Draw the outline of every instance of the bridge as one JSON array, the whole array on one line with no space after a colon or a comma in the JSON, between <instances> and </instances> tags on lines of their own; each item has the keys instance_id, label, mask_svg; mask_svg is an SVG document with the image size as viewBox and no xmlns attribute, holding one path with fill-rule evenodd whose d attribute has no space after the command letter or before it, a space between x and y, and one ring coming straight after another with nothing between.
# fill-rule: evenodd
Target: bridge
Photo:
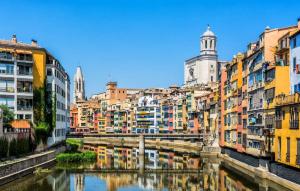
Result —
<instances>
[{"instance_id":1,"label":"bridge","mask_svg":"<svg viewBox=\"0 0 300 191\"><path fill-rule=\"evenodd\" d=\"M132 134L120 133L106 134L80 133L71 133L67 135L67 138L82 138L86 137L103 138L137 138L141 136L142 136L147 139L155 139L159 138L164 139L181 139L183 140L188 139L203 140L203 134L180 134L176 133L172 134L164 134L160 133L154 134Z\"/></svg>"},{"instance_id":2,"label":"bridge","mask_svg":"<svg viewBox=\"0 0 300 191\"><path fill-rule=\"evenodd\" d=\"M81 139L86 138L123 138L121 139L128 138L138 138L139 140L139 160L141 165L140 166L140 172L143 173L145 172L145 160L144 162L145 156L145 139L167 139L172 140L176 139L185 140L196 140L200 142L203 142L203 134L182 134L177 133L171 134L163 134L159 133L155 134L126 134L120 133L106 134L102 134L82 133L71 133L66 137L69 138L77 138Z\"/></svg>"}]
</instances>

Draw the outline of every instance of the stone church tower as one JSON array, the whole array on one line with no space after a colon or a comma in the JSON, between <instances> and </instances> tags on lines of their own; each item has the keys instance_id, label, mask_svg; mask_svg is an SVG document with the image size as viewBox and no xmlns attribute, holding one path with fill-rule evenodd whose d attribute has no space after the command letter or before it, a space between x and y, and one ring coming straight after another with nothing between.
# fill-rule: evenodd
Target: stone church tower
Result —
<instances>
[{"instance_id":1,"label":"stone church tower","mask_svg":"<svg viewBox=\"0 0 300 191\"><path fill-rule=\"evenodd\" d=\"M74 103L76 103L76 101L81 100L85 100L85 83L83 75L81 68L82 67L77 67L76 72L74 76Z\"/></svg>"},{"instance_id":2,"label":"stone church tower","mask_svg":"<svg viewBox=\"0 0 300 191\"><path fill-rule=\"evenodd\" d=\"M218 59L217 52L216 48L217 38L213 32L211 30L209 26L208 25L207 29L202 35L200 39L200 55L197 56L189 59L185 61L185 66L184 64L185 69L184 74L184 85L187 86L192 86L200 84L209 84L217 81L218 69Z\"/></svg>"}]
</instances>

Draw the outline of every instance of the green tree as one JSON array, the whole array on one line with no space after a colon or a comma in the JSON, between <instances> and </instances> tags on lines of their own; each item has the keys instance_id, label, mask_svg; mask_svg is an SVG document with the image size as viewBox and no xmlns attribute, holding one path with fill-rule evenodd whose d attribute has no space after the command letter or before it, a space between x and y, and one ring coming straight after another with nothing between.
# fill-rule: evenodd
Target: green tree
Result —
<instances>
[{"instance_id":1,"label":"green tree","mask_svg":"<svg viewBox=\"0 0 300 191\"><path fill-rule=\"evenodd\" d=\"M7 105L2 105L4 104L0 105L1 110L2 108L3 116L3 127L11 127L11 124L10 124L14 118L14 114L13 111L10 110Z\"/></svg>"}]
</instances>

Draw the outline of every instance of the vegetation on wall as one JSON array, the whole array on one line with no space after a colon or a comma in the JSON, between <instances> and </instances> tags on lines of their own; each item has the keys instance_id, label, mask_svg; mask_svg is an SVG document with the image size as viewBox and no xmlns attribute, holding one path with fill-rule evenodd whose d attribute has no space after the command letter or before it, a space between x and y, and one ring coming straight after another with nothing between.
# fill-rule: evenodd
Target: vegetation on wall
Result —
<instances>
[{"instance_id":1,"label":"vegetation on wall","mask_svg":"<svg viewBox=\"0 0 300 191\"><path fill-rule=\"evenodd\" d=\"M2 108L3 116L3 127L6 128L10 128L11 126L11 124L10 124L14 118L14 114L13 111L10 110L7 105L2 105L4 104L0 105L1 110Z\"/></svg>"},{"instance_id":2,"label":"vegetation on wall","mask_svg":"<svg viewBox=\"0 0 300 191\"><path fill-rule=\"evenodd\" d=\"M47 139L51 134L56 124L56 98L55 93L50 92L52 91L47 91L45 84L46 84L46 78L43 86L39 88L35 88L34 91L33 103L34 103L33 107L34 113L34 126L37 144L41 142L42 141L46 145Z\"/></svg>"},{"instance_id":3,"label":"vegetation on wall","mask_svg":"<svg viewBox=\"0 0 300 191\"><path fill-rule=\"evenodd\" d=\"M62 153L58 155L57 154L56 160L60 163L66 163L83 162L95 162L97 156L95 152L87 151L88 152L78 153Z\"/></svg>"},{"instance_id":4,"label":"vegetation on wall","mask_svg":"<svg viewBox=\"0 0 300 191\"><path fill-rule=\"evenodd\" d=\"M68 151L72 152L76 152L83 146L83 142L82 140L74 139L69 138L69 139L66 140L66 144L67 144Z\"/></svg>"}]
</instances>

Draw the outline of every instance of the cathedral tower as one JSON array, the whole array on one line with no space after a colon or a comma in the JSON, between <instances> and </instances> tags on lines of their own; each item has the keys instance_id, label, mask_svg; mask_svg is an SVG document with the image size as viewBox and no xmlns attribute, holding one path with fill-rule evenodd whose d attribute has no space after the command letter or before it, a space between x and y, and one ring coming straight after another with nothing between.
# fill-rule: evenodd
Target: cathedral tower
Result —
<instances>
[{"instance_id":1,"label":"cathedral tower","mask_svg":"<svg viewBox=\"0 0 300 191\"><path fill-rule=\"evenodd\" d=\"M77 66L76 72L74 76L74 101L76 104L76 101L81 100L85 100L85 83L82 71L80 65L78 68Z\"/></svg>"}]
</instances>

